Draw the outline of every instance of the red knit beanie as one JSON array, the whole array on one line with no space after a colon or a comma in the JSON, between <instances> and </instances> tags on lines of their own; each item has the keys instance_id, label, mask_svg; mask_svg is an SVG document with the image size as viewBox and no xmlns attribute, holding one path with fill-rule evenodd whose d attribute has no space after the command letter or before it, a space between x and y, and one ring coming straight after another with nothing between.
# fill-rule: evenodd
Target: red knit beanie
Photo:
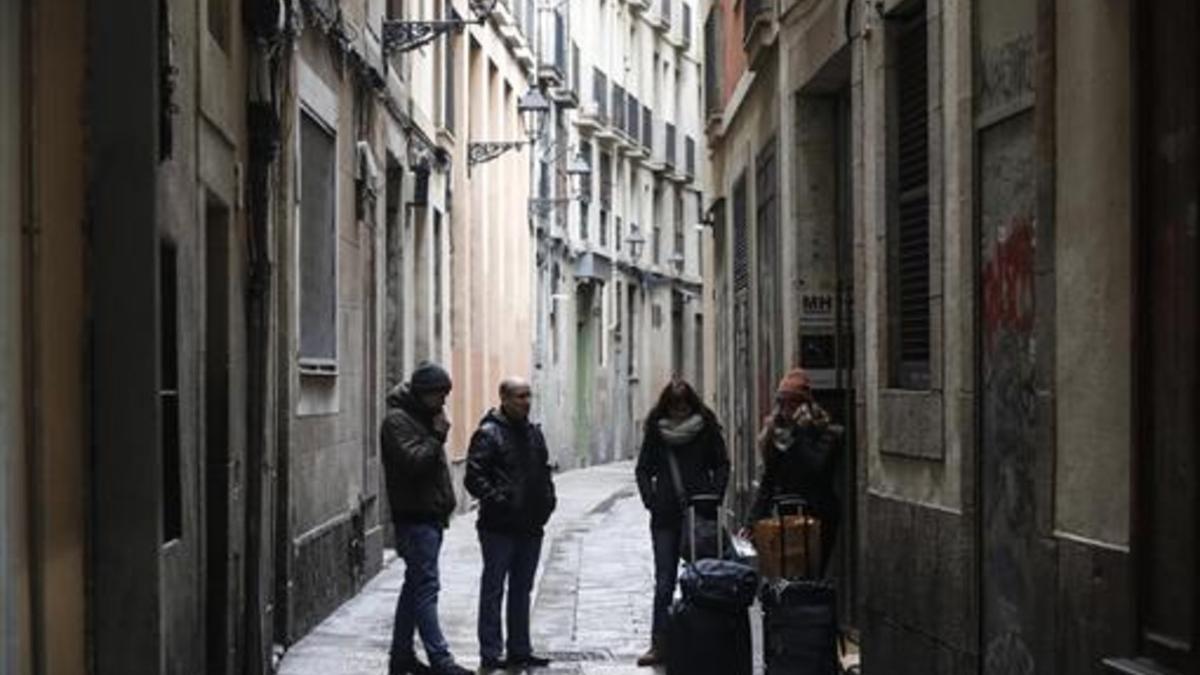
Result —
<instances>
[{"instance_id":1,"label":"red knit beanie","mask_svg":"<svg viewBox=\"0 0 1200 675\"><path fill-rule=\"evenodd\" d=\"M800 368L795 368L788 372L781 380L778 386L777 393L779 397L791 399L803 398L811 387L811 381L806 371Z\"/></svg>"}]
</instances>

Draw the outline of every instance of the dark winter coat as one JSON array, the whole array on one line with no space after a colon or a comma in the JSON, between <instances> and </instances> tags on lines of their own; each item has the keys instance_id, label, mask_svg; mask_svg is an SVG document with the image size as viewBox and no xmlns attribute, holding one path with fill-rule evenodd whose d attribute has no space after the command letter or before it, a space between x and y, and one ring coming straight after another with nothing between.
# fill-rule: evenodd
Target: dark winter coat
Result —
<instances>
[{"instance_id":1,"label":"dark winter coat","mask_svg":"<svg viewBox=\"0 0 1200 675\"><path fill-rule=\"evenodd\" d=\"M481 501L477 529L492 532L536 536L541 535L545 524L556 507L556 497L545 439L540 428L527 422L512 422L494 409L484 417L472 438L468 453L465 486L470 494Z\"/></svg>"},{"instance_id":2,"label":"dark winter coat","mask_svg":"<svg viewBox=\"0 0 1200 675\"><path fill-rule=\"evenodd\" d=\"M436 522L446 526L457 505L448 462L444 450L445 438L434 431L433 420L438 411L430 411L411 393L406 384L393 389L387 399L388 411L381 428L382 461L384 469L388 497L394 522Z\"/></svg>"},{"instance_id":3,"label":"dark winter coat","mask_svg":"<svg viewBox=\"0 0 1200 675\"><path fill-rule=\"evenodd\" d=\"M785 452L771 446L764 450L764 469L754 504L751 511L751 521L769 517L775 514L774 500L777 495L796 495L804 499L810 512L830 526L835 525L840 511L834 485L835 480L836 452L842 436L840 427L829 425L815 425L796 428L792 442ZM759 442L765 444L774 442L769 427Z\"/></svg>"},{"instance_id":4,"label":"dark winter coat","mask_svg":"<svg viewBox=\"0 0 1200 675\"><path fill-rule=\"evenodd\" d=\"M635 471L640 495L644 505L651 513L651 527L657 529L678 529L682 526L683 506L675 486L666 453L673 452L677 460L681 480L687 497L710 494L724 496L729 478L730 464L721 427L710 421L691 441L677 445L668 444L662 436L656 420L651 420L647 426Z\"/></svg>"}]
</instances>

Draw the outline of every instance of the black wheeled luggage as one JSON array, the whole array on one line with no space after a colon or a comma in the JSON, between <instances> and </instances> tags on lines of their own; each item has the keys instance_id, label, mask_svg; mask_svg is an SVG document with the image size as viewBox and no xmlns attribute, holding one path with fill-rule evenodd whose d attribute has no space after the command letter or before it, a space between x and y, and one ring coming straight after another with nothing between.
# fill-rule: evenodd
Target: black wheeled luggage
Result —
<instances>
[{"instance_id":1,"label":"black wheeled luggage","mask_svg":"<svg viewBox=\"0 0 1200 675\"><path fill-rule=\"evenodd\" d=\"M761 594L764 628L764 659L767 675L838 675L840 671L838 648L838 625L836 611L836 590L832 584L817 580L785 580L766 584Z\"/></svg>"},{"instance_id":2,"label":"black wheeled luggage","mask_svg":"<svg viewBox=\"0 0 1200 675\"><path fill-rule=\"evenodd\" d=\"M758 575L750 566L738 561L724 559L723 544L718 543L718 558L706 558L687 563L680 577L681 599L671 606L667 628L666 675L750 675L753 671L753 653L748 608L753 602L758 584ZM689 527L694 527L696 500L720 499L708 497L695 499L689 507ZM694 551L689 559L695 560Z\"/></svg>"},{"instance_id":3,"label":"black wheeled luggage","mask_svg":"<svg viewBox=\"0 0 1200 675\"><path fill-rule=\"evenodd\" d=\"M812 561L821 559L820 555L805 555L805 570L787 570L785 562L779 579L764 585L760 595L763 611L764 659L767 675L839 675L840 669L836 587L832 583L814 578L820 571L812 569ZM782 496L776 500L776 509L782 524L783 510L792 508L807 516L805 501L792 496ZM785 548L784 539L786 528L781 527L780 548ZM780 553L780 559L786 562L787 557Z\"/></svg>"}]
</instances>

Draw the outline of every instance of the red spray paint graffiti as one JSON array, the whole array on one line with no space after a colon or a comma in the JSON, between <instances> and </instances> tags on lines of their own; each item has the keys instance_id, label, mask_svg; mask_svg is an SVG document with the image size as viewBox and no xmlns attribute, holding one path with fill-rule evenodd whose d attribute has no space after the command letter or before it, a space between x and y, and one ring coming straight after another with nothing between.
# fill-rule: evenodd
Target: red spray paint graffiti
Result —
<instances>
[{"instance_id":1,"label":"red spray paint graffiti","mask_svg":"<svg viewBox=\"0 0 1200 675\"><path fill-rule=\"evenodd\" d=\"M1027 333L1032 330L1034 319L1034 293L1035 229L1033 219L1021 216L1014 219L1006 232L1001 231L1001 237L994 246L984 265L983 274L983 318L987 349L991 349L993 336L1002 329L1020 333Z\"/></svg>"}]
</instances>

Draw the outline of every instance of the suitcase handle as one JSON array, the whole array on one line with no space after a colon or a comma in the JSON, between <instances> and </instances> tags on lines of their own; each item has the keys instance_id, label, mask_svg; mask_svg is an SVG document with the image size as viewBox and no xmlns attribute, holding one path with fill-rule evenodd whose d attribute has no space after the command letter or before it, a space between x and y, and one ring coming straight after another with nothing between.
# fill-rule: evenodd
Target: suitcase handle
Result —
<instances>
[{"instance_id":1,"label":"suitcase handle","mask_svg":"<svg viewBox=\"0 0 1200 675\"><path fill-rule=\"evenodd\" d=\"M689 540L690 550L690 558L688 564L694 566L696 559L696 532L695 528L697 507L707 505L717 505L718 520L717 525L717 555L720 560L724 558L724 534L726 530L725 510L720 507L722 496L715 494L697 494L689 497L687 511L688 515L690 534Z\"/></svg>"}]
</instances>

